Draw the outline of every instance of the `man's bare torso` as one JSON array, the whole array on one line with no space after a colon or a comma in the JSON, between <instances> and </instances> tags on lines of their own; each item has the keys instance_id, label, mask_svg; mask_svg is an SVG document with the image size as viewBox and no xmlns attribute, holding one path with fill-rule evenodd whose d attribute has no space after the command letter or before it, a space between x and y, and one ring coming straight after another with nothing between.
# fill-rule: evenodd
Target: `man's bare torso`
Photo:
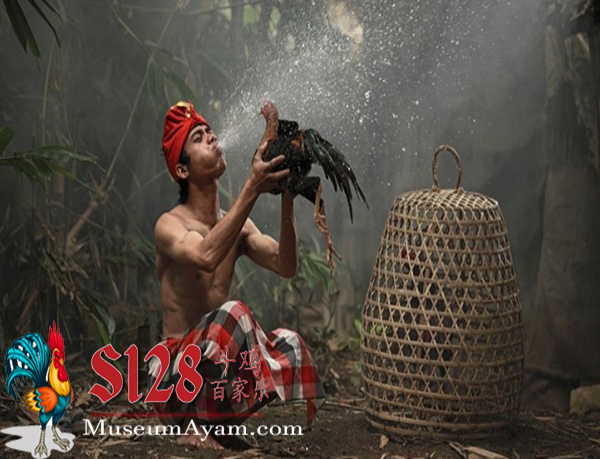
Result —
<instances>
[{"instance_id":1,"label":"man's bare torso","mask_svg":"<svg viewBox=\"0 0 600 459\"><path fill-rule=\"evenodd\" d=\"M163 332L166 336L179 337L189 328L198 322L204 315L220 306L229 300L231 285L236 261L244 252L244 240L248 232L245 224L232 248L225 258L213 272L204 271L192 266L176 262L169 257L159 252L156 258L156 267L160 285L163 310ZM178 218L188 231L194 231L205 237L213 227L193 217L185 206L179 205L168 213ZM226 214L222 209L220 219Z\"/></svg>"}]
</instances>

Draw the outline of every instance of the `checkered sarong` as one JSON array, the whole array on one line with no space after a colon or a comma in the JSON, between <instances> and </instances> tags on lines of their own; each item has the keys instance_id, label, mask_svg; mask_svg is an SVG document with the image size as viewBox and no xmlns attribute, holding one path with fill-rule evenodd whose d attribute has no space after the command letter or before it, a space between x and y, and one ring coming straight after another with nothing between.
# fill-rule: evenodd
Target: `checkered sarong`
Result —
<instances>
[{"instance_id":1,"label":"checkered sarong","mask_svg":"<svg viewBox=\"0 0 600 459\"><path fill-rule=\"evenodd\" d=\"M198 324L187 331L182 338L167 338L161 342L170 350L171 362L157 389L165 389L172 385L176 386L181 376L176 368L187 345L196 344L202 352L201 360L196 369L204 378L202 388L193 402L186 405L177 398L175 391L167 402L154 404L155 410L164 417L170 418L177 423L192 416L199 420L216 421L232 417L240 418L251 414L269 402L279 398L284 401L307 400L308 428L312 425L313 416L325 400L325 394L318 373L305 342L298 333L281 327L268 333L262 329L246 305L237 301L230 301L202 317ZM160 374L158 359L153 358L149 366L149 388ZM186 380L185 385L190 391L194 386Z\"/></svg>"}]
</instances>

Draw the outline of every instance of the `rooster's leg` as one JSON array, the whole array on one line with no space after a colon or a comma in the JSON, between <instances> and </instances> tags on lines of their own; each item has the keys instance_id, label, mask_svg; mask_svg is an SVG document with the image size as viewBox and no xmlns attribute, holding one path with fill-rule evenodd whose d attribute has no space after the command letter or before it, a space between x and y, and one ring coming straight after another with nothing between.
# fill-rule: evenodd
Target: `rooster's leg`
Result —
<instances>
[{"instance_id":1,"label":"rooster's leg","mask_svg":"<svg viewBox=\"0 0 600 459\"><path fill-rule=\"evenodd\" d=\"M324 203L321 198L322 188L322 183L318 177L305 177L300 184L296 185L295 191L314 203L313 221L317 227L324 235L326 240L327 256L327 260L332 273L334 269L333 256L334 255L340 260L342 259L335 249L331 240L329 228L328 226Z\"/></svg>"},{"instance_id":2,"label":"rooster's leg","mask_svg":"<svg viewBox=\"0 0 600 459\"><path fill-rule=\"evenodd\" d=\"M69 440L64 438L60 438L57 432L56 428L57 427L53 425L52 429L54 436L53 440L55 444L57 444L62 450L67 451L68 448L70 444Z\"/></svg>"},{"instance_id":3,"label":"rooster's leg","mask_svg":"<svg viewBox=\"0 0 600 459\"><path fill-rule=\"evenodd\" d=\"M48 450L46 446L45 445L45 433L46 431L44 426L41 431L40 441L34 451L34 455L38 455L41 457L45 455L48 455Z\"/></svg>"},{"instance_id":4,"label":"rooster's leg","mask_svg":"<svg viewBox=\"0 0 600 459\"><path fill-rule=\"evenodd\" d=\"M318 229L324 234L326 240L327 254L327 259L331 273L334 269L333 254L341 261L341 257L335 249L331 240L329 228L328 226L324 202L320 197L322 192L322 184L320 181L316 195L315 204L313 215L313 220Z\"/></svg>"}]
</instances>

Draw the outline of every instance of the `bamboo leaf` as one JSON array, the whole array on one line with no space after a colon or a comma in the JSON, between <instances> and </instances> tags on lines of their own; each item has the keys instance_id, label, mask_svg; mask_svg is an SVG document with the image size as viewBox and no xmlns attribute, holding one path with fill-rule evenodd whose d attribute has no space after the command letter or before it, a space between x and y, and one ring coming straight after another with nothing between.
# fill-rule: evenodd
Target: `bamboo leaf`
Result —
<instances>
[{"instance_id":1,"label":"bamboo leaf","mask_svg":"<svg viewBox=\"0 0 600 459\"><path fill-rule=\"evenodd\" d=\"M17 15L15 11L15 4L18 9L18 4L13 0L4 0L4 5L14 32L22 46L25 52L27 52L27 43L26 38L18 24Z\"/></svg>"},{"instance_id":2,"label":"bamboo leaf","mask_svg":"<svg viewBox=\"0 0 600 459\"><path fill-rule=\"evenodd\" d=\"M4 151L14 136L15 132L14 130L8 127L0 127L0 155L2 155Z\"/></svg>"},{"instance_id":3,"label":"bamboo leaf","mask_svg":"<svg viewBox=\"0 0 600 459\"><path fill-rule=\"evenodd\" d=\"M23 173L32 181L40 182L42 178L38 173L35 165L30 160L18 157L13 157L9 158L0 158L0 166L6 165L10 166L18 173Z\"/></svg>"},{"instance_id":4,"label":"bamboo leaf","mask_svg":"<svg viewBox=\"0 0 600 459\"><path fill-rule=\"evenodd\" d=\"M35 156L30 159L36 168L38 173L44 178L48 178L53 174L53 170L50 166L49 162L44 158L36 157Z\"/></svg>"},{"instance_id":5,"label":"bamboo leaf","mask_svg":"<svg viewBox=\"0 0 600 459\"><path fill-rule=\"evenodd\" d=\"M36 2L35 0L29 0L29 2L42 18L46 23L49 27L54 35L57 42L60 46L60 43L58 35L55 28L54 27L43 11L40 7ZM54 11L58 16L58 14L55 9Z\"/></svg>"},{"instance_id":6,"label":"bamboo leaf","mask_svg":"<svg viewBox=\"0 0 600 459\"><path fill-rule=\"evenodd\" d=\"M96 310L101 319L109 338L113 336L114 332L115 332L116 326L115 322L113 318L104 307L95 304L94 306Z\"/></svg>"},{"instance_id":7,"label":"bamboo leaf","mask_svg":"<svg viewBox=\"0 0 600 459\"><path fill-rule=\"evenodd\" d=\"M71 179L74 178L65 166L68 161L76 160L81 162L96 163L96 159L90 155L77 153L67 147L55 145L50 145L26 152L18 151L11 157L4 156L0 157L0 166L10 166L18 173L24 173L32 182L41 182L51 176L53 172L59 173Z\"/></svg>"},{"instance_id":8,"label":"bamboo leaf","mask_svg":"<svg viewBox=\"0 0 600 459\"><path fill-rule=\"evenodd\" d=\"M72 180L76 179L73 175L65 166L53 163L50 162L48 165L53 171L68 178Z\"/></svg>"},{"instance_id":9,"label":"bamboo leaf","mask_svg":"<svg viewBox=\"0 0 600 459\"><path fill-rule=\"evenodd\" d=\"M32 54L36 57L42 57L32 31L20 5L19 5L18 0L4 0L5 7L14 32L19 40L25 52L27 52L27 45L31 50Z\"/></svg>"},{"instance_id":10,"label":"bamboo leaf","mask_svg":"<svg viewBox=\"0 0 600 459\"><path fill-rule=\"evenodd\" d=\"M65 163L70 160L74 160L96 164L96 158L88 154L76 153L74 149L66 146L56 145L48 145L23 153L28 156L33 156L53 160L58 162Z\"/></svg>"},{"instance_id":11,"label":"bamboo leaf","mask_svg":"<svg viewBox=\"0 0 600 459\"><path fill-rule=\"evenodd\" d=\"M354 320L354 324L356 331L357 331L359 336L361 335L362 327L361 321L357 319Z\"/></svg>"},{"instance_id":12,"label":"bamboo leaf","mask_svg":"<svg viewBox=\"0 0 600 459\"><path fill-rule=\"evenodd\" d=\"M42 1L47 8L49 9L59 17L60 17L60 15L56 9L47 1L49 0L42 0Z\"/></svg>"}]
</instances>

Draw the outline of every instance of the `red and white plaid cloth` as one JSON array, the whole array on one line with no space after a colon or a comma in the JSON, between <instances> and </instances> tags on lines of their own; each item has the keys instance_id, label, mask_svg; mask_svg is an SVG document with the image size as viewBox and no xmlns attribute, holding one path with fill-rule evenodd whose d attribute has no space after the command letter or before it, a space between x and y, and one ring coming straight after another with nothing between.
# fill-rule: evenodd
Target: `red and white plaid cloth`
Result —
<instances>
[{"instance_id":1,"label":"red and white plaid cloth","mask_svg":"<svg viewBox=\"0 0 600 459\"><path fill-rule=\"evenodd\" d=\"M177 366L186 347L192 343L200 347L202 354L197 370L204 378L202 388L193 402L186 405L177 398L175 391L167 402L154 404L155 410L163 416L177 422L189 417L209 421L217 421L232 417L243 417L251 414L269 402L279 398L284 401L307 400L308 428L312 425L313 417L325 400L325 394L316 368L305 342L297 332L282 328L265 333L246 305L237 301L230 301L202 317L198 324L187 331L182 338L168 338L162 341L171 353L170 365L157 389L164 389L177 384L180 378ZM149 368L149 383L151 387L160 373L158 359L152 358ZM193 386L186 381L186 385L191 391Z\"/></svg>"}]
</instances>

